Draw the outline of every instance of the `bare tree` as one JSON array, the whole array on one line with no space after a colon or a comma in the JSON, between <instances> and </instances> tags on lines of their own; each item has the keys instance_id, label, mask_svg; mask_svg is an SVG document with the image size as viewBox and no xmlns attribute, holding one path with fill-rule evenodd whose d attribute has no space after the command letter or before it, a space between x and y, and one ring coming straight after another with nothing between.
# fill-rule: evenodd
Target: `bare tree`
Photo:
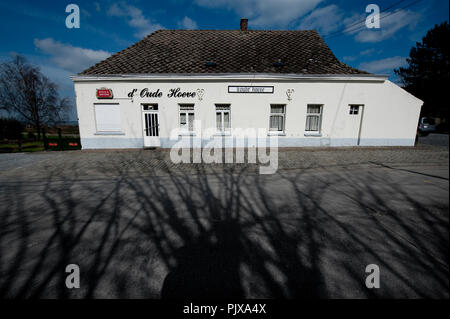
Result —
<instances>
[{"instance_id":1,"label":"bare tree","mask_svg":"<svg viewBox=\"0 0 450 319\"><path fill-rule=\"evenodd\" d=\"M67 98L60 99L57 90L57 85L51 81L40 72L39 68L28 63L24 56L16 55L12 61L0 64L0 109L3 109L36 128L40 140L42 126L46 124L53 124L60 121L65 114L70 105Z\"/></svg>"}]
</instances>

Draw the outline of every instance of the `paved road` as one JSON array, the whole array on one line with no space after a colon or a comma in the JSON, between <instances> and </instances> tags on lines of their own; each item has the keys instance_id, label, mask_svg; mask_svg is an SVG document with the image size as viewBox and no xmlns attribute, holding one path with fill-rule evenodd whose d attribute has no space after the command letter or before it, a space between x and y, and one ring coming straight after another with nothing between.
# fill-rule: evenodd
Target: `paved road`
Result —
<instances>
[{"instance_id":1,"label":"paved road","mask_svg":"<svg viewBox=\"0 0 450 319\"><path fill-rule=\"evenodd\" d=\"M424 145L428 145L443 146L448 148L449 144L449 135L447 134L436 134L432 133L434 134L430 134L427 136L420 136L419 139L419 143L423 144Z\"/></svg>"},{"instance_id":2,"label":"paved road","mask_svg":"<svg viewBox=\"0 0 450 319\"><path fill-rule=\"evenodd\" d=\"M34 165L44 159L47 159L52 157L51 153L5 153L0 155L0 171L7 171L29 165Z\"/></svg>"},{"instance_id":3,"label":"paved road","mask_svg":"<svg viewBox=\"0 0 450 319\"><path fill-rule=\"evenodd\" d=\"M167 163L165 152L71 152L44 154L34 162L22 162L20 167L0 171L0 297L132 297L144 298L199 297L280 297L363 298L374 297L419 298L423 297L448 298L449 189L448 150L438 148L392 149L309 150L282 152L280 156L280 170L274 175L259 175L254 166L174 166ZM65 265L77 263L81 270L81 289L69 291L65 287ZM381 274L381 288L373 290L365 288L365 267L369 264L378 264Z\"/></svg>"}]
</instances>

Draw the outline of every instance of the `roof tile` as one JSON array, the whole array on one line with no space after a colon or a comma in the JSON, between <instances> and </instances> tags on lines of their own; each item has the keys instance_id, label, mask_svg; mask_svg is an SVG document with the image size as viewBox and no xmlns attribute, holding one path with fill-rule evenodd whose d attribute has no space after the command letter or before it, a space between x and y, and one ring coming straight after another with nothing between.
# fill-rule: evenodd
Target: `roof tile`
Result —
<instances>
[{"instance_id":1,"label":"roof tile","mask_svg":"<svg viewBox=\"0 0 450 319\"><path fill-rule=\"evenodd\" d=\"M231 30L158 30L140 41L85 70L80 75L146 74L163 73L271 73L316 74L367 74L367 72L355 69L339 61L316 31L312 30L290 31L276 31L254 30L249 31ZM216 62L215 67L208 66L206 62ZM278 61L282 61L282 66L273 66Z\"/></svg>"}]
</instances>

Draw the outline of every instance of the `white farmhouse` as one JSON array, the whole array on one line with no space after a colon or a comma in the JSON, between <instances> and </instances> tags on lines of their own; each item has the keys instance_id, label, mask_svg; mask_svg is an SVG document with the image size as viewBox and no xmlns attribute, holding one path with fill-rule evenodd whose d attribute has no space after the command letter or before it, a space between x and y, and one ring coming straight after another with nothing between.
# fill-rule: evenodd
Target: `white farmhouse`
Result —
<instances>
[{"instance_id":1,"label":"white farmhouse","mask_svg":"<svg viewBox=\"0 0 450 319\"><path fill-rule=\"evenodd\" d=\"M242 19L240 30L162 30L156 31L130 47L114 55L73 77L82 149L119 148L170 147L179 140L188 137L203 144L211 137L204 137L203 131L214 132L214 136L233 141L235 129L265 129L268 135L278 135L278 144L282 147L323 146L413 146L422 102L398 86L389 81L385 75L375 75L349 67L337 59L316 31L269 31L247 30L247 19Z\"/></svg>"}]
</instances>

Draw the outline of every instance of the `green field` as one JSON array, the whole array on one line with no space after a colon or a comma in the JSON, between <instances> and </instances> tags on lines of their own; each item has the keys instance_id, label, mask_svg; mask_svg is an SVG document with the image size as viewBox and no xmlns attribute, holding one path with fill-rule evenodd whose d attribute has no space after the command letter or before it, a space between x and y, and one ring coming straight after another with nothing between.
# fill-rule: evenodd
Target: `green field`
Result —
<instances>
[{"instance_id":1,"label":"green field","mask_svg":"<svg viewBox=\"0 0 450 319\"><path fill-rule=\"evenodd\" d=\"M0 142L0 153L32 152L45 151L46 149L43 141L23 141L20 149L17 141L6 141ZM47 150L56 151L61 151L61 143L64 150L76 150L81 149L79 138L80 137L63 136L61 140L56 136L51 135L47 137Z\"/></svg>"},{"instance_id":2,"label":"green field","mask_svg":"<svg viewBox=\"0 0 450 319\"><path fill-rule=\"evenodd\" d=\"M37 133L36 129L30 126L26 126L21 133L11 134L12 131L1 131L0 146L0 153L32 152L44 151L48 150L52 151L71 150L77 150L81 149L78 126L74 125L61 125L53 127L48 126L42 127L41 134ZM21 138L21 146L19 149L19 138ZM21 130L12 130L16 132ZM59 135L61 135L61 140L59 139ZM46 145L44 145L44 141L46 141ZM5 134L9 132L10 134Z\"/></svg>"},{"instance_id":3,"label":"green field","mask_svg":"<svg viewBox=\"0 0 450 319\"><path fill-rule=\"evenodd\" d=\"M0 143L0 153L4 153L25 152L30 152L43 151L45 150L43 141L33 141L29 142L24 142L22 143L22 147L21 151L19 148L19 144L15 143L8 143L6 144Z\"/></svg>"}]
</instances>

